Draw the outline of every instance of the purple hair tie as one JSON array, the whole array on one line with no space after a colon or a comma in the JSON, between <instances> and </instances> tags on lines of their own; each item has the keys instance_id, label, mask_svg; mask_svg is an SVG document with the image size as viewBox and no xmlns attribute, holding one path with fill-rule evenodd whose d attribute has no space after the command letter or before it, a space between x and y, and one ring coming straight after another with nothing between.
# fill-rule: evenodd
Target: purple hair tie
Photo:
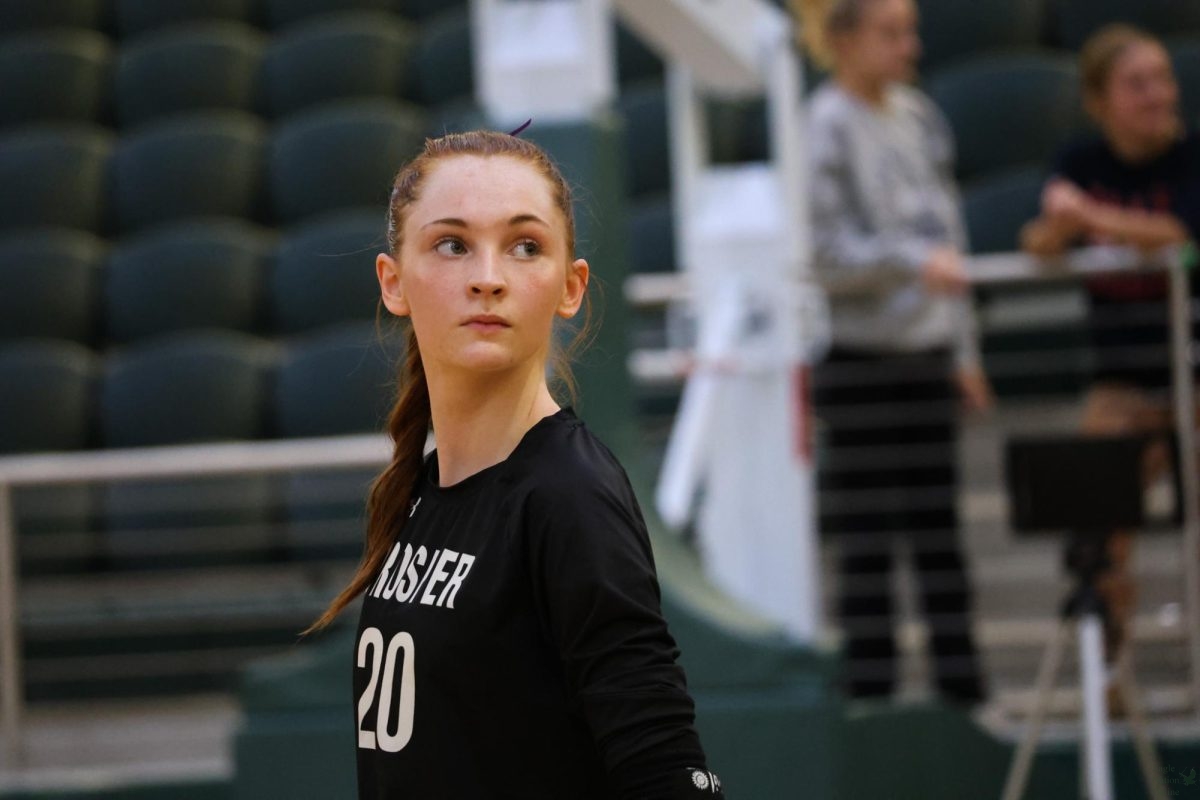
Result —
<instances>
[{"instance_id":1,"label":"purple hair tie","mask_svg":"<svg viewBox=\"0 0 1200 800\"><path fill-rule=\"evenodd\" d=\"M532 123L532 119L530 118L514 130L509 133L510 136L517 136L529 127Z\"/></svg>"}]
</instances>

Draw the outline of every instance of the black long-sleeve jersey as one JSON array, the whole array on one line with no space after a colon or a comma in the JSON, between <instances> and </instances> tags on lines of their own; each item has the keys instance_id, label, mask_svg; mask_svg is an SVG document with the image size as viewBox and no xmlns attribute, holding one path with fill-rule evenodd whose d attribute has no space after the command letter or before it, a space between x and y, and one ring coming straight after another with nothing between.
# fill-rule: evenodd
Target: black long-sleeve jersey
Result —
<instances>
[{"instance_id":1,"label":"black long-sleeve jersey","mask_svg":"<svg viewBox=\"0 0 1200 800\"><path fill-rule=\"evenodd\" d=\"M378 577L365 594L354 657L359 800L443 800L722 797L719 780L707 770L676 645L661 614L660 597L647 530L629 481L616 459L567 407L533 425L507 459L449 487L438 487L437 457L428 458L405 523Z\"/></svg>"}]
</instances>

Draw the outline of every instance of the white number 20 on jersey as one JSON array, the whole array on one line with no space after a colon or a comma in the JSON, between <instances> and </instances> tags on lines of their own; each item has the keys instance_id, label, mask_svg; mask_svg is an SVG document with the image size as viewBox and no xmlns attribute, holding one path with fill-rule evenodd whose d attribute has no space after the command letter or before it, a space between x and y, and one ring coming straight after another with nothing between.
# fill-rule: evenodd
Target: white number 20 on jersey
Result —
<instances>
[{"instance_id":1,"label":"white number 20 on jersey","mask_svg":"<svg viewBox=\"0 0 1200 800\"><path fill-rule=\"evenodd\" d=\"M385 656L383 633L377 628L369 627L362 631L357 650L357 667L367 668L367 656L371 653L370 677L365 690L358 700L358 747L366 749L379 749L385 752L398 752L406 746L411 738L413 729L415 681L414 665L415 657L415 643L410 633L398 632L387 644ZM395 729L391 732L397 651L404 650ZM375 731L363 730L363 722L375 700L376 688L381 685ZM381 679L380 671L381 662L383 667Z\"/></svg>"}]
</instances>

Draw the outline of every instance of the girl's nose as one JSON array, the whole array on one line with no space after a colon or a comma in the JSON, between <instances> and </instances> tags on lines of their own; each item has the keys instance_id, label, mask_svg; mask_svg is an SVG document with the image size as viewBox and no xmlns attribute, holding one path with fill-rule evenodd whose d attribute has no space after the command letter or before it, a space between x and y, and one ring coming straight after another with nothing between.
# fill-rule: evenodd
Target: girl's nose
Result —
<instances>
[{"instance_id":1,"label":"girl's nose","mask_svg":"<svg viewBox=\"0 0 1200 800\"><path fill-rule=\"evenodd\" d=\"M504 278L496 257L484 254L478 259L476 267L471 276L470 287L472 294L481 295L487 294L500 295L505 287Z\"/></svg>"}]
</instances>

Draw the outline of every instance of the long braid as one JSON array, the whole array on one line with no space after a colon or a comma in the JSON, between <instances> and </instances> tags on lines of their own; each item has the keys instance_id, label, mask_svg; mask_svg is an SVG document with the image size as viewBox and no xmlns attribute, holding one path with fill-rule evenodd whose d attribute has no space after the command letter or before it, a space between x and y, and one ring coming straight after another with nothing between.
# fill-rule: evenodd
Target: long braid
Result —
<instances>
[{"instance_id":1,"label":"long braid","mask_svg":"<svg viewBox=\"0 0 1200 800\"><path fill-rule=\"evenodd\" d=\"M407 519L407 510L423 464L424 447L430 430L431 414L428 385L415 335L410 325L406 337L406 357L401 381L402 391L389 416L387 429L394 442L393 459L387 468L372 482L367 503L368 526L364 554L353 578L322 614L304 633L317 631L329 625L343 609L367 588L384 562L395 536Z\"/></svg>"}]
</instances>

